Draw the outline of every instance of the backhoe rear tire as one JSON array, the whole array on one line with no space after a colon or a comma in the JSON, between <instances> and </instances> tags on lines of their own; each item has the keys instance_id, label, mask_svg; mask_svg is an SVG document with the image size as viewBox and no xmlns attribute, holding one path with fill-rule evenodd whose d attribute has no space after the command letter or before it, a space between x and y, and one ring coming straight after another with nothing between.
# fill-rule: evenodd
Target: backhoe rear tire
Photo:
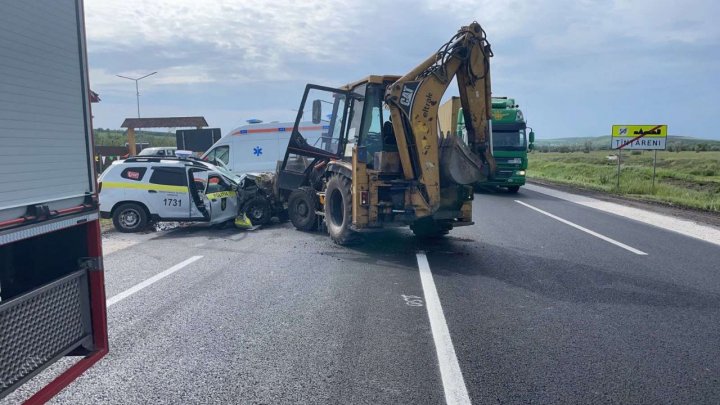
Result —
<instances>
[{"instance_id":1,"label":"backhoe rear tire","mask_svg":"<svg viewBox=\"0 0 720 405\"><path fill-rule=\"evenodd\" d=\"M324 206L325 220L330 237L336 243L340 245L346 245L351 243L356 240L355 233L351 230L352 220L352 206L351 181L346 177L341 175L335 174L328 180L325 195L325 202Z\"/></svg>"},{"instance_id":2,"label":"backhoe rear tire","mask_svg":"<svg viewBox=\"0 0 720 405\"><path fill-rule=\"evenodd\" d=\"M313 231L317 229L318 221L316 211L318 207L317 197L314 190L308 187L302 187L291 192L288 201L288 215L295 228L302 231Z\"/></svg>"}]
</instances>

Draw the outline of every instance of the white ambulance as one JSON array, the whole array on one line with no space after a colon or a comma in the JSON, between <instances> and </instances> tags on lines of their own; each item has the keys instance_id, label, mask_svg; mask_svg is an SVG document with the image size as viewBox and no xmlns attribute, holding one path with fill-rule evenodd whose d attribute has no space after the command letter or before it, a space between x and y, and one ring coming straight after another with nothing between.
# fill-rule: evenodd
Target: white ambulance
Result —
<instances>
[{"instance_id":1,"label":"white ambulance","mask_svg":"<svg viewBox=\"0 0 720 405\"><path fill-rule=\"evenodd\" d=\"M236 128L224 136L217 142L203 155L203 159L209 162L221 161L233 172L239 175L254 172L271 172L276 170L277 161L282 160L286 151L287 145L294 126L294 122L276 122L264 123L251 120L252 123ZM316 124L309 122L300 122L299 129L309 144L319 147L323 133L328 133L329 126L327 122Z\"/></svg>"}]
</instances>

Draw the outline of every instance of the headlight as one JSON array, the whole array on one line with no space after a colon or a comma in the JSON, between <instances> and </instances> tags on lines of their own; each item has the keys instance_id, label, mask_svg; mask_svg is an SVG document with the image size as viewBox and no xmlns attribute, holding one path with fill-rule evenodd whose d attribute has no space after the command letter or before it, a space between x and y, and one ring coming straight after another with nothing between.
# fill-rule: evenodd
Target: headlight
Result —
<instances>
[{"instance_id":1,"label":"headlight","mask_svg":"<svg viewBox=\"0 0 720 405\"><path fill-rule=\"evenodd\" d=\"M517 174L521 176L525 176L526 175L526 171L524 170L519 170L521 171L517 171Z\"/></svg>"}]
</instances>

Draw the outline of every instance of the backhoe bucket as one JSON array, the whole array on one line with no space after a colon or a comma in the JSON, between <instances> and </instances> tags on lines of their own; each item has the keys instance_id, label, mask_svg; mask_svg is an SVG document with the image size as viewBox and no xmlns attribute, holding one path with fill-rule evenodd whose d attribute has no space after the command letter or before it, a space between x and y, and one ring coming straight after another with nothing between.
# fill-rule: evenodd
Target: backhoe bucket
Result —
<instances>
[{"instance_id":1,"label":"backhoe bucket","mask_svg":"<svg viewBox=\"0 0 720 405\"><path fill-rule=\"evenodd\" d=\"M446 137L441 139L440 150L440 166L441 182L448 182L463 185L470 185L479 182L484 181L488 178L489 170L488 165L484 164L476 155L471 152L469 148L460 138L453 134L450 134Z\"/></svg>"}]
</instances>

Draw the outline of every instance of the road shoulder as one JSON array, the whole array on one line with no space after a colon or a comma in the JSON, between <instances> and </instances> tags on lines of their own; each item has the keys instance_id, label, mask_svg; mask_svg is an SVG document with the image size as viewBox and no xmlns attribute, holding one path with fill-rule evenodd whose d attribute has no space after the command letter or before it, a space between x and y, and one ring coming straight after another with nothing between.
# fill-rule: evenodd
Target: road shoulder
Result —
<instances>
[{"instance_id":1,"label":"road shoulder","mask_svg":"<svg viewBox=\"0 0 720 405\"><path fill-rule=\"evenodd\" d=\"M663 203L642 200L610 194L595 190L558 184L542 180L534 179L528 179L528 184L544 187L567 193L594 198L595 199L653 212L658 214L695 222L703 225L712 226L720 231L720 214L688 208L674 206Z\"/></svg>"},{"instance_id":2,"label":"road shoulder","mask_svg":"<svg viewBox=\"0 0 720 405\"><path fill-rule=\"evenodd\" d=\"M656 212L646 207L641 208L633 207L626 203L619 203L598 199L584 195L567 192L534 184L525 185L528 191L540 193L545 195L616 215L671 231L720 246L720 227L705 223Z\"/></svg>"}]
</instances>

